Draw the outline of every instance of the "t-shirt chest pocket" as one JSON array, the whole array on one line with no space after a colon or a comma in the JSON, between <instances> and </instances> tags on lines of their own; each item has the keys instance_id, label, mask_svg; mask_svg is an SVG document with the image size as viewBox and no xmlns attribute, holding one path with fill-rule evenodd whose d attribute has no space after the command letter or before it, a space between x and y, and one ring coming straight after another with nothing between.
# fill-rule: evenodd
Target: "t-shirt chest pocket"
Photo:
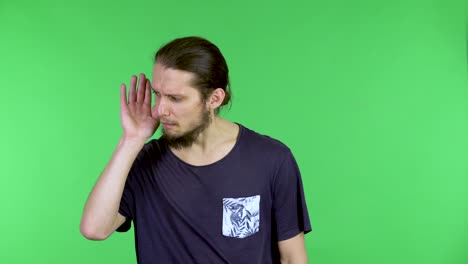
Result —
<instances>
[{"instance_id":1,"label":"t-shirt chest pocket","mask_svg":"<svg viewBox=\"0 0 468 264\"><path fill-rule=\"evenodd\" d=\"M233 198L223 198L223 212L222 233L224 236L238 238L244 238L252 235L258 232L260 228L260 195L254 195L256 196Z\"/></svg>"}]
</instances>

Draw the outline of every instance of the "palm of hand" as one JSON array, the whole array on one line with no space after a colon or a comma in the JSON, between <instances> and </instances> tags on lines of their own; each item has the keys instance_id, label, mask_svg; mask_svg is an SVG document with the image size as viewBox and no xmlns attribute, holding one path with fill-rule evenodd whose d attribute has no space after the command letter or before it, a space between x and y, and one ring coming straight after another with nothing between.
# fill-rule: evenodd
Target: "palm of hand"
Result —
<instances>
[{"instance_id":1,"label":"palm of hand","mask_svg":"<svg viewBox=\"0 0 468 264\"><path fill-rule=\"evenodd\" d=\"M121 121L124 132L124 136L128 138L143 139L145 140L151 137L159 126L159 118L152 115L151 108L151 85L149 80L141 73L138 87L138 91L136 88L136 77L132 75L128 100L126 94L126 88L125 84L121 84L120 115Z\"/></svg>"}]
</instances>

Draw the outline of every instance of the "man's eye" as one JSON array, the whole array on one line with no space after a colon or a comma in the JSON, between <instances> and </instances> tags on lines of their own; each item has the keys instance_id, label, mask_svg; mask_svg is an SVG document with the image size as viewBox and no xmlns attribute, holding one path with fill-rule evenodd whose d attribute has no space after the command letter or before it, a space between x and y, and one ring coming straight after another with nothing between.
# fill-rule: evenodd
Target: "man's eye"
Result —
<instances>
[{"instance_id":1,"label":"man's eye","mask_svg":"<svg viewBox=\"0 0 468 264\"><path fill-rule=\"evenodd\" d=\"M175 102L181 101L180 100L180 98L172 96L170 96L170 99Z\"/></svg>"},{"instance_id":2,"label":"man's eye","mask_svg":"<svg viewBox=\"0 0 468 264\"><path fill-rule=\"evenodd\" d=\"M159 96L159 93L153 90L152 89L152 93L156 95L157 96Z\"/></svg>"}]
</instances>

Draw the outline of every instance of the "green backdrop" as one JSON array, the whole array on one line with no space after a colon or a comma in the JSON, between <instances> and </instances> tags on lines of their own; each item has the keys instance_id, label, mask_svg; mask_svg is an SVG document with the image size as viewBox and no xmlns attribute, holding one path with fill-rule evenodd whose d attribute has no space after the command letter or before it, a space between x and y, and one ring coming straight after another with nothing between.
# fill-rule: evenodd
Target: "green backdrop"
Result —
<instances>
[{"instance_id":1,"label":"green backdrop","mask_svg":"<svg viewBox=\"0 0 468 264\"><path fill-rule=\"evenodd\" d=\"M114 235L104 242L88 241L80 235L79 224L85 200L95 181L109 159L121 134L119 115L119 84L130 80L132 74L151 73L153 53L163 44L176 37L198 35L212 40L224 53L230 68L234 98L231 110L223 114L226 118L283 141L293 150L302 172L313 231L305 237L310 263L344 264L355 263L422 263L459 264L468 263L468 190L468 102L466 26L461 2L441 1L220 1L40 1L0 0L0 79L1 83L0 182L1 215L0 263L135 263L133 232Z\"/></svg>"}]
</instances>

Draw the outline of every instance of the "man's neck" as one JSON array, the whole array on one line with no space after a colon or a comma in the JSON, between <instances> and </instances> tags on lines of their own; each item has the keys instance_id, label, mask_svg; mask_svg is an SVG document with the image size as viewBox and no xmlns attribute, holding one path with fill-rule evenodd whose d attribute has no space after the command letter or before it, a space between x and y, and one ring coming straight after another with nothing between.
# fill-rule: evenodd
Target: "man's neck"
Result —
<instances>
[{"instance_id":1,"label":"man's neck","mask_svg":"<svg viewBox=\"0 0 468 264\"><path fill-rule=\"evenodd\" d=\"M181 159L190 164L197 165L206 165L214 162L222 158L229 153L229 152L235 145L239 131L239 126L236 124L219 117L215 116L209 126L200 134L195 142L189 147L178 149L171 148L172 152Z\"/></svg>"}]
</instances>

